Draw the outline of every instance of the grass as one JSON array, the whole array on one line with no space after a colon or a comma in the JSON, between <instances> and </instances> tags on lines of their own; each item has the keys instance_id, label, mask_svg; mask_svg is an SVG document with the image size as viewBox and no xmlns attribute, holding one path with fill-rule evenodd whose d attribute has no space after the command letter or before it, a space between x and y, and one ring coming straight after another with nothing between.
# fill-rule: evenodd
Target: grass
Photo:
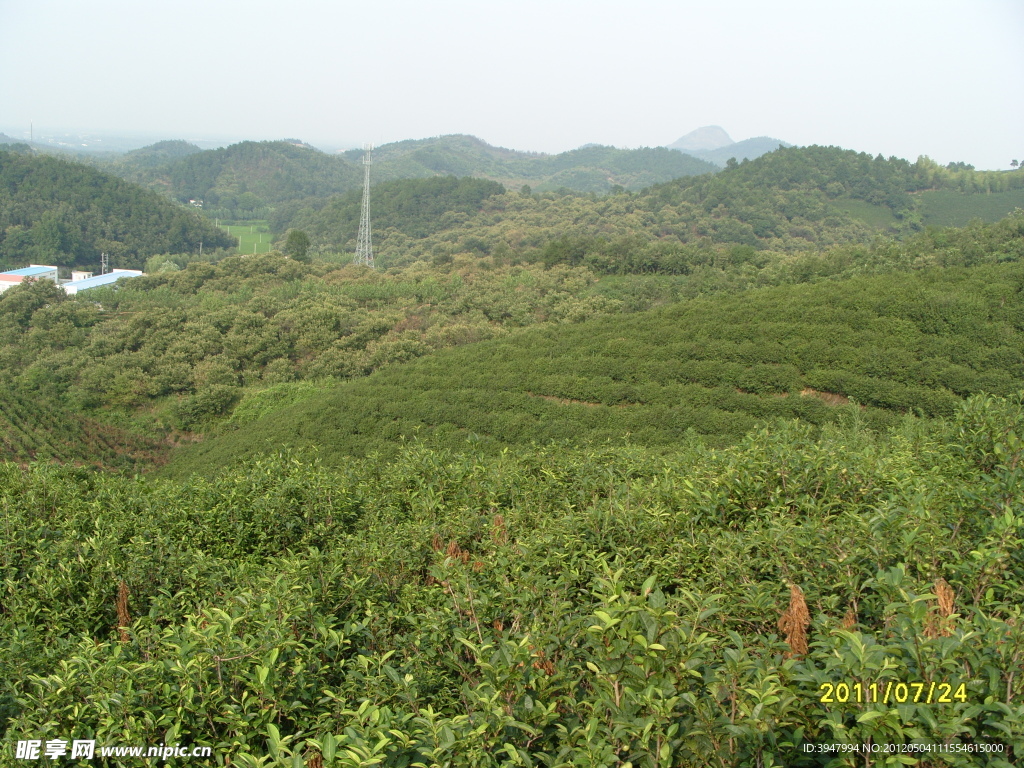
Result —
<instances>
[{"instance_id":1,"label":"grass","mask_svg":"<svg viewBox=\"0 0 1024 768\"><path fill-rule=\"evenodd\" d=\"M236 238L238 251L241 254L260 254L269 252L272 248L273 235L266 220L254 220L239 224L227 225L222 225L222 228Z\"/></svg>"}]
</instances>

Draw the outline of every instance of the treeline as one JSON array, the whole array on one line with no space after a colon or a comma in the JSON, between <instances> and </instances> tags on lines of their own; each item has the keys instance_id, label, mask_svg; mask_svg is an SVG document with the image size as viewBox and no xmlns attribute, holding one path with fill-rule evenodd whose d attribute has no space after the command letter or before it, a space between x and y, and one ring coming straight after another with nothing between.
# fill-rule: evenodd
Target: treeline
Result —
<instances>
[{"instance_id":1,"label":"treeline","mask_svg":"<svg viewBox=\"0 0 1024 768\"><path fill-rule=\"evenodd\" d=\"M1024 409L1018 397L970 399L942 422L909 422L882 436L849 424L815 435L793 423L753 432L733 448L711 450L693 441L661 456L642 449L525 447L493 455L405 446L392 461L351 459L336 472L286 453L253 458L212 477L172 483L49 466L0 466L7 535L0 566L0 748L12 755L18 739L92 739L100 746L129 744L208 745L218 761L237 766L504 765L768 766L794 768L823 765L813 745L945 745L924 757L927 764L1011 768L1024 753L1024 679L1021 675L1024 522L1015 501L1022 494Z\"/></svg>"},{"instance_id":2,"label":"treeline","mask_svg":"<svg viewBox=\"0 0 1024 768\"><path fill-rule=\"evenodd\" d=\"M944 168L925 157L914 163L895 157L883 158L834 147L784 147L748 162L732 163L720 174L677 180L654 188L643 194L644 208L654 213L665 207L691 207L695 213L711 216L711 238L726 242L745 231L748 246L794 235L793 225L815 232L822 221L834 227L845 200L858 200L886 210L908 231L922 228L916 193L928 190L954 189L964 193L1001 192L1024 188L1024 176L995 172L988 173Z\"/></svg>"},{"instance_id":3,"label":"treeline","mask_svg":"<svg viewBox=\"0 0 1024 768\"><path fill-rule=\"evenodd\" d=\"M101 253L108 253L112 267L140 268L149 256L161 253L197 252L201 247L211 250L233 246L231 237L194 211L174 204L159 195L87 166L53 157L0 151L0 267L7 269L25 266L31 262L63 266L98 267Z\"/></svg>"},{"instance_id":4,"label":"treeline","mask_svg":"<svg viewBox=\"0 0 1024 768\"><path fill-rule=\"evenodd\" d=\"M748 286L808 281L824 278L838 279L850 275L927 266L971 266L1021 258L1021 235L1024 218L1012 214L993 224L974 223L963 227L929 228L904 239L876 238L869 244L836 244L811 252L790 253L761 250L751 245L716 243L709 238L690 243L674 243L667 239L649 240L640 235L562 235L531 254L531 258L547 266L562 264L586 267L601 275L659 274L689 276L689 283L712 282L709 272L728 275Z\"/></svg>"},{"instance_id":5,"label":"treeline","mask_svg":"<svg viewBox=\"0 0 1024 768\"><path fill-rule=\"evenodd\" d=\"M112 160L108 161L112 167L118 167L118 175L129 177L133 172L139 175L135 178L128 179L138 183L144 183L150 178L143 173L144 169L150 169L166 165L172 162L204 151L199 147L184 140L166 140L138 149L127 152Z\"/></svg>"}]
</instances>

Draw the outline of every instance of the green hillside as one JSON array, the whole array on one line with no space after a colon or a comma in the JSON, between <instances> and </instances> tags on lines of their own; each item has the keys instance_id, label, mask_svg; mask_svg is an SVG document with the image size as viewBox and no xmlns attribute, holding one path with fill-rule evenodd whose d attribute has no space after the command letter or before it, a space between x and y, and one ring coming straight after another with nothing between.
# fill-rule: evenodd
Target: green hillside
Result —
<instances>
[{"instance_id":1,"label":"green hillside","mask_svg":"<svg viewBox=\"0 0 1024 768\"><path fill-rule=\"evenodd\" d=\"M697 263L716 259L715 246L740 246L757 250L812 251L831 244L870 241L879 228L843 209L846 200L883 206L890 216L908 218L913 201L908 191L926 185L907 162L880 160L833 148L810 147L782 150L713 174L681 178L637 192L607 195L535 194L516 191L490 197L477 211L463 209L469 216L437 217L433 206L406 206L400 213L417 219L433 215L438 235L424 230L411 237L401 221L387 216L374 235L381 264L402 265L417 259L450 258L462 252L499 255L503 260L585 264L601 272L687 272ZM293 226L308 231L314 241L335 249L350 248L358 219L358 192L323 203L302 202L280 207L271 220L277 232ZM422 183L407 180L382 183L385 211L390 197L414 198Z\"/></svg>"},{"instance_id":2,"label":"green hillside","mask_svg":"<svg viewBox=\"0 0 1024 768\"><path fill-rule=\"evenodd\" d=\"M671 367L672 388L656 387L660 373L643 358L667 354L652 343L679 337L674 311L703 306L687 335L703 329L701 313L734 333L755 332L744 327L745 306L757 307L765 330L751 342L765 351L779 347L769 331L817 339L844 335L846 296L874 291L862 282L875 274L882 296L898 285L919 284L923 270L938 270L936 305L960 307L959 287L941 288L964 268L1004 269L1024 256L1024 222L1016 215L995 224L927 231L907 240L837 247L819 254L790 254L728 248L696 248L657 272L631 273L658 264L641 260L648 251L623 249L621 266L602 278L592 259L573 265L573 243L558 242L533 263L510 263L493 255L463 254L381 272L328 261L299 262L276 253L230 257L215 264L196 262L73 299L46 282L12 288L0 296L0 370L10 381L59 410L71 407L90 419L131 425L165 438L182 429L209 433L239 409L257 415L331 385L435 354L439 350L495 339L508 344L509 363L466 355L438 365L474 373L447 383L424 360L425 391L405 393L399 376L391 399L430 410L431 388L459 387L486 397L515 397L481 422L459 422L473 412L456 413L453 425L500 439L504 429L514 441L575 436L570 420L602 439L626 431L660 443L668 439L649 423L653 417L676 436L691 427L716 439L733 439L761 418L805 416L818 422L836 415L811 390L853 397L874 408L922 408L928 413L948 413L949 397L982 390L1007 392L1005 380L991 376L1012 369L1012 358L946 365L949 347L928 363L920 350L886 350L892 341L863 333L828 357L733 360L708 329L708 359L695 360L700 376L692 380ZM602 337L647 339L649 324L658 337L618 363L636 371L624 380L620 368L605 369L600 348L583 356L588 367L564 378L579 365L560 345L586 350ZM833 317L837 328L772 318L772 301L783 301L811 316ZM888 312L940 313L911 294L895 293ZM550 349L554 379L523 378L534 368L531 347ZM410 412L397 414L381 435L409 434L417 423L435 424ZM964 304L966 316L983 326L1017 305L1014 292L988 318L978 314L986 304ZM882 350L874 364L862 361L861 345ZM516 342L514 332L531 325L545 329ZM699 405L677 409L672 398L684 394ZM504 408L522 409L522 418L501 421ZM670 408L668 416L651 417L647 404ZM685 361L697 353L688 347L670 352ZM868 409L872 423L885 423L885 412ZM1001 273L992 273L993 284L1005 283ZM905 379L884 384L900 370ZM824 376L835 371L845 385ZM614 407L636 401L643 407ZM558 330L564 341L545 335ZM776 285L779 293L757 289Z\"/></svg>"},{"instance_id":3,"label":"green hillside","mask_svg":"<svg viewBox=\"0 0 1024 768\"><path fill-rule=\"evenodd\" d=\"M71 297L47 281L19 285L0 294L0 379L32 394L41 409L72 410L100 421L133 424L157 437L173 437L177 430L203 430L226 417L250 390L292 382L339 381L428 354L433 350L501 336L510 329L541 322L566 322L620 309L620 300L583 294L597 279L585 269L529 267L479 268L466 275L420 265L389 274L333 263L302 263L273 253L228 257L215 264L199 262L135 279L122 285ZM7 458L25 457L15 444Z\"/></svg>"},{"instance_id":4,"label":"green hillside","mask_svg":"<svg viewBox=\"0 0 1024 768\"><path fill-rule=\"evenodd\" d=\"M437 177L384 182L374 187L372 193L373 225L378 246L394 234L410 238L424 238L438 231L460 226L468 215L479 212L487 198L505 193L505 188L496 182L467 177L441 176ZM283 206L270 217L271 224L278 232L293 227L307 232L319 241L342 245L356 239L361 213L362 190L353 190L345 195L331 198L320 208Z\"/></svg>"},{"instance_id":5,"label":"green hillside","mask_svg":"<svg viewBox=\"0 0 1024 768\"><path fill-rule=\"evenodd\" d=\"M468 177L496 182L515 192L527 186L534 194L551 192L602 195L628 190L641 193L633 205L652 206L657 214L668 201L679 214L682 202L693 208L674 232L751 245L770 241L770 247L812 247L837 240L830 232L853 222L877 230L907 233L926 225L965 224L980 203L976 196L1008 193L1024 188L1024 173L980 173L954 163L944 168L924 158L914 162L822 147L788 147L770 152L755 139L750 154L758 157L735 168L720 159L725 168L668 148L619 149L594 145L554 155L520 152L491 146L472 136L456 135L386 144L374 150L373 184L442 176ZM358 194L362 181L362 150L331 156L296 141L244 142L216 150L201 151L183 142L163 142L107 161L109 170L181 200L200 199L208 215L223 218L270 218L279 234L347 193ZM979 213L986 221L1013 208L990 201ZM855 232L853 238L868 238L867 232ZM654 230L663 237L665 224ZM763 193L775 189L775 197Z\"/></svg>"},{"instance_id":6,"label":"green hillside","mask_svg":"<svg viewBox=\"0 0 1024 768\"><path fill-rule=\"evenodd\" d=\"M214 150L202 151L177 160L153 172L154 183L165 184L168 192L178 200L201 199L208 214L237 218L262 218L266 208L282 201L310 197L324 197L351 189L361 184L363 175L361 168L305 145L281 141L271 142L253 142L249 141Z\"/></svg>"},{"instance_id":7,"label":"green hillside","mask_svg":"<svg viewBox=\"0 0 1024 768\"><path fill-rule=\"evenodd\" d=\"M475 258L489 256L508 262L584 265L602 274L645 273L687 274L704 265L743 261L756 265L770 258L767 253L815 253L836 245L871 242L879 236L904 238L948 220L969 220L976 206L1000 199L1005 208L1024 188L1024 174L979 173L943 168L924 158L913 164L897 158L884 159L833 147L783 148L752 161L733 164L718 173L684 177L639 191L604 195L533 193L513 189L481 199L480 206L452 208L457 215L440 215L421 181L403 180L381 183L382 219L374 234L380 264L400 267L418 260L449 260L460 255ZM322 249L353 251L358 219L359 192L321 201L300 201L279 206L271 217L273 229L302 228ZM397 212L388 208L390 198L408 198L410 203ZM945 201L943 210L925 207L938 195ZM417 219L432 219L430 228L409 226ZM448 194L438 181L437 195Z\"/></svg>"},{"instance_id":8,"label":"green hillside","mask_svg":"<svg viewBox=\"0 0 1024 768\"><path fill-rule=\"evenodd\" d=\"M112 267L141 268L147 257L162 253L190 253L198 251L201 243L209 250L233 245L230 237L196 212L114 176L77 163L55 157L0 151L0 266L6 269L24 266L31 262L64 266L99 267L100 253L107 252Z\"/></svg>"},{"instance_id":9,"label":"green hillside","mask_svg":"<svg viewBox=\"0 0 1024 768\"><path fill-rule=\"evenodd\" d=\"M947 417L961 398L980 391L1008 395L1024 381L1024 267L1015 263L964 269L937 269L824 283L780 287L678 303L662 309L526 331L497 340L442 352L350 383L178 453L173 463L176 472L208 471L274 446L316 447L325 463L341 466L349 456L393 451L399 437L417 437L449 447L462 447L469 438L495 446L564 440L574 444L606 441L665 447L687 440L691 431L717 442L733 442L765 419L797 418L816 425L853 417L877 426L891 425L902 412Z\"/></svg>"},{"instance_id":10,"label":"green hillside","mask_svg":"<svg viewBox=\"0 0 1024 768\"><path fill-rule=\"evenodd\" d=\"M362 151L356 149L343 155L329 155L302 143L286 141L256 142L249 141L214 150L200 151L183 142L162 142L106 161L105 168L133 181L165 193L184 203L191 199L203 200L206 213L224 218L261 218L282 202L322 199L362 187ZM373 183L441 176L463 176L494 181L518 188L525 184L542 190L564 188L580 192L604 193L616 187L637 189L682 176L713 172L718 169L710 163L662 148L623 150L607 147L589 147L555 155L520 152L493 147L470 136L447 136L430 139L399 142L378 147L374 152Z\"/></svg>"}]
</instances>

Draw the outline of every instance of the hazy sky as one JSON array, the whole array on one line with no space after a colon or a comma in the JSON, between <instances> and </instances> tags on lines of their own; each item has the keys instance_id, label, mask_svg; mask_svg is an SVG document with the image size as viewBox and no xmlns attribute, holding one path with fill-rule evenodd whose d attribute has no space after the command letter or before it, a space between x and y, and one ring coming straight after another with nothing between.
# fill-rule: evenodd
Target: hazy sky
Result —
<instances>
[{"instance_id":1,"label":"hazy sky","mask_svg":"<svg viewBox=\"0 0 1024 768\"><path fill-rule=\"evenodd\" d=\"M627 147L664 145L700 126L718 124L736 140L766 135L797 144L828 144L913 159L924 153L943 163L959 159L983 168L1007 168L1011 159L1024 160L1024 4L1021 0L749 0L634 0L626 2L559 0L364 0L0 0L0 130L19 137L33 124L37 135L68 129L150 134L163 138L240 140L297 137L315 144L352 146L453 133L471 133L496 146L556 153L591 142Z\"/></svg>"}]
</instances>

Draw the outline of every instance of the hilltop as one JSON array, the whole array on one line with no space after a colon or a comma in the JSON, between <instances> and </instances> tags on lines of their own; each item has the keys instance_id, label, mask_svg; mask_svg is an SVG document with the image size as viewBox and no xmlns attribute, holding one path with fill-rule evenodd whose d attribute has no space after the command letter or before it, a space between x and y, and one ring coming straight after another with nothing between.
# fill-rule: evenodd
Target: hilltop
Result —
<instances>
[{"instance_id":1,"label":"hilltop","mask_svg":"<svg viewBox=\"0 0 1024 768\"><path fill-rule=\"evenodd\" d=\"M525 183L539 192L561 188L582 192L604 193L617 186L629 189L637 189L680 177L712 172L714 166L695 160L682 158L661 148L646 148L629 150L593 145L554 155L522 152L492 146L473 136L452 135L384 145L374 150L376 174L383 180L440 174L486 178L516 188ZM361 157L360 151L354 150L344 155L354 163Z\"/></svg>"},{"instance_id":2,"label":"hilltop","mask_svg":"<svg viewBox=\"0 0 1024 768\"><path fill-rule=\"evenodd\" d=\"M165 140L145 147L127 152L119 159L125 166L138 168L152 167L171 162L204 151L198 146L183 140Z\"/></svg>"},{"instance_id":3,"label":"hilltop","mask_svg":"<svg viewBox=\"0 0 1024 768\"><path fill-rule=\"evenodd\" d=\"M675 141L667 147L706 161L720 167L725 167L728 160L734 159L738 161L751 160L782 147L790 147L794 145L769 137L756 137L736 142L719 126L706 126L697 129Z\"/></svg>"},{"instance_id":4,"label":"hilltop","mask_svg":"<svg viewBox=\"0 0 1024 768\"><path fill-rule=\"evenodd\" d=\"M363 177L361 149L331 156L296 140L264 142L245 142L214 150L199 150L183 143L163 142L108 161L107 169L184 202L194 198L204 200L204 210L225 217L263 216L269 208L283 202L325 198L359 188ZM456 135L386 144L374 149L373 182L449 175L485 179L517 188L527 185L539 191L559 189L603 193L616 188L637 189L683 176L716 171L715 165L661 148L629 150L593 146L555 155L519 152L490 146L476 137Z\"/></svg>"}]
</instances>

